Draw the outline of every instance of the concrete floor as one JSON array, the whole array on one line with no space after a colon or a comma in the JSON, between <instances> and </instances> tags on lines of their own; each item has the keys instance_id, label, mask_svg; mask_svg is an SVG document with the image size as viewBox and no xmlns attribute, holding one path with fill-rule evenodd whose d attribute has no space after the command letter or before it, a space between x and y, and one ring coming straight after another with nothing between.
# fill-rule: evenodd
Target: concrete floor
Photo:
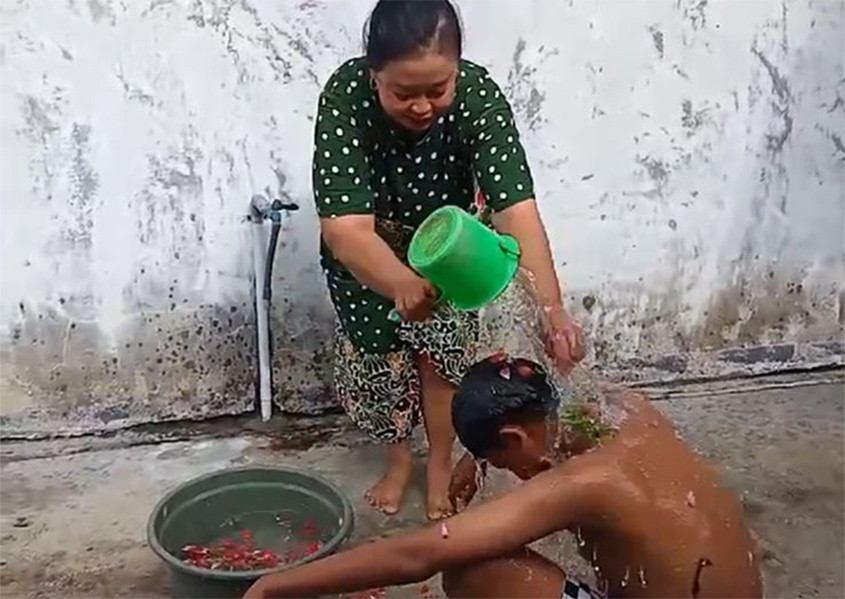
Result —
<instances>
[{"instance_id":1,"label":"concrete floor","mask_svg":"<svg viewBox=\"0 0 845 599\"><path fill-rule=\"evenodd\" d=\"M104 449L29 459L28 445L4 446L0 484L0 583L3 597L57 598L108 597L168 597L167 571L144 544L145 521L153 505L168 489L198 474L230 466L250 464L283 464L317 471L338 484L356 500L356 539L362 539L410 528L422 522L421 486L417 480L400 517L384 519L365 507L359 497L380 468L380 455L355 435L333 431L330 440L307 449L276 449L281 443L265 435L253 433L217 438ZM693 446L720 465L727 483L742 496L752 528L759 539L765 571L766 591L768 597L844 597L843 555L843 387L840 377L827 374L827 382L812 376L766 388L760 381L742 382L750 390L704 387L683 389L672 398L658 402ZM569 571L584 572L585 566L574 556L570 539L561 537L544 541L541 551L553 553ZM420 597L420 585L390 590L391 597ZM488 484L487 495L511 484L501 473ZM432 581L431 590L439 593L438 581ZM564 549L551 547L562 540Z\"/></svg>"}]
</instances>

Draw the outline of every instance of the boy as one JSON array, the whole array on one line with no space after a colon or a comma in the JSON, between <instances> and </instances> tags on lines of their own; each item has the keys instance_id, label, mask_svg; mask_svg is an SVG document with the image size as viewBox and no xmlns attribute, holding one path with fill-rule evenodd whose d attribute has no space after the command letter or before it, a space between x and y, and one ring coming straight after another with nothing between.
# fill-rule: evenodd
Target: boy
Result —
<instances>
[{"instance_id":1,"label":"boy","mask_svg":"<svg viewBox=\"0 0 845 599\"><path fill-rule=\"evenodd\" d=\"M422 581L442 571L445 594L457 598L507 598L518 597L584 599L602 596L633 597L753 598L762 596L761 580L751 538L744 525L741 506L734 496L718 486L717 475L684 445L667 419L636 393L608 386L602 388L603 401L594 405L566 405L558 417L558 396L539 364L498 355L476 364L462 382L453 402L453 421L460 441L475 458L509 470L526 482L517 489L429 528L368 544L307 565L260 579L246 597L305 597ZM568 578L558 566L526 548L529 543L563 529L576 534L580 552L595 568L600 591ZM465 501L473 493L474 461L464 458L455 471L455 490Z\"/></svg>"}]
</instances>

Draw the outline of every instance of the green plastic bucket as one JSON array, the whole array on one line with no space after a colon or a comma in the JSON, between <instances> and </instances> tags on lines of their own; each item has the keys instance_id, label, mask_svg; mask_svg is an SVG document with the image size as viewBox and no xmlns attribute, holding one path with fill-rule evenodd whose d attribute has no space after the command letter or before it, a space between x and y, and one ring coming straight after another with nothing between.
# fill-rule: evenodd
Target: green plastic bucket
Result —
<instances>
[{"instance_id":1,"label":"green plastic bucket","mask_svg":"<svg viewBox=\"0 0 845 599\"><path fill-rule=\"evenodd\" d=\"M440 291L442 301L449 301L460 310L476 310L494 300L511 282L517 272L520 253L518 242L512 237L495 232L467 212L455 206L445 206L434 211L419 227L412 238L408 252L408 260L411 267Z\"/></svg>"},{"instance_id":2,"label":"green plastic bucket","mask_svg":"<svg viewBox=\"0 0 845 599\"><path fill-rule=\"evenodd\" d=\"M351 503L336 487L319 477L292 469L263 467L250 467L217 471L186 482L169 493L156 505L148 521L147 536L150 547L167 565L170 571L172 596L179 599L220 598L240 598L254 581L262 575L318 559L335 552L352 532L354 521ZM224 571L199 568L185 563L180 557L184 545L206 545L236 536L239 530L249 529L254 535L257 546L282 552L291 539L305 520L313 525L322 547L316 552L295 563L276 569L245 571Z\"/></svg>"}]
</instances>

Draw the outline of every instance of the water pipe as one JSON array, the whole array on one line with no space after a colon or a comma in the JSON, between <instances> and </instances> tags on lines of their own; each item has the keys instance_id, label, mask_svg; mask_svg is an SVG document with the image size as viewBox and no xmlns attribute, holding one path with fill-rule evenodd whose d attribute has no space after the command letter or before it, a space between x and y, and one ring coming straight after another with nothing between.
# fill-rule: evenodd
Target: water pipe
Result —
<instances>
[{"instance_id":1,"label":"water pipe","mask_svg":"<svg viewBox=\"0 0 845 599\"><path fill-rule=\"evenodd\" d=\"M251 200L250 209L250 218L254 225L253 244L254 289L258 352L257 395L262 421L268 421L272 413L272 340L269 327L272 293L272 271L277 242L281 227L283 212L299 210L295 203L284 203L279 200L270 201L262 195L254 195ZM265 245L265 221L271 221L269 245Z\"/></svg>"}]
</instances>

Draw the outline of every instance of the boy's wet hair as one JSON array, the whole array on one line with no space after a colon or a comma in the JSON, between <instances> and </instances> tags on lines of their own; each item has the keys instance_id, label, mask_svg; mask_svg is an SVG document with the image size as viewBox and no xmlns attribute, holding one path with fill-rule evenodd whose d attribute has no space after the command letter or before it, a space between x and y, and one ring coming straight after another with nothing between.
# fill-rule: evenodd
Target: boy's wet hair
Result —
<instances>
[{"instance_id":1,"label":"boy's wet hair","mask_svg":"<svg viewBox=\"0 0 845 599\"><path fill-rule=\"evenodd\" d=\"M540 365L525 359L511 359L503 354L498 354L475 364L461 381L454 398L452 408L452 421L459 440L472 455L479 459L487 457L491 451L500 447L500 430L504 425L544 419L556 412L559 401L559 395Z\"/></svg>"}]
</instances>

